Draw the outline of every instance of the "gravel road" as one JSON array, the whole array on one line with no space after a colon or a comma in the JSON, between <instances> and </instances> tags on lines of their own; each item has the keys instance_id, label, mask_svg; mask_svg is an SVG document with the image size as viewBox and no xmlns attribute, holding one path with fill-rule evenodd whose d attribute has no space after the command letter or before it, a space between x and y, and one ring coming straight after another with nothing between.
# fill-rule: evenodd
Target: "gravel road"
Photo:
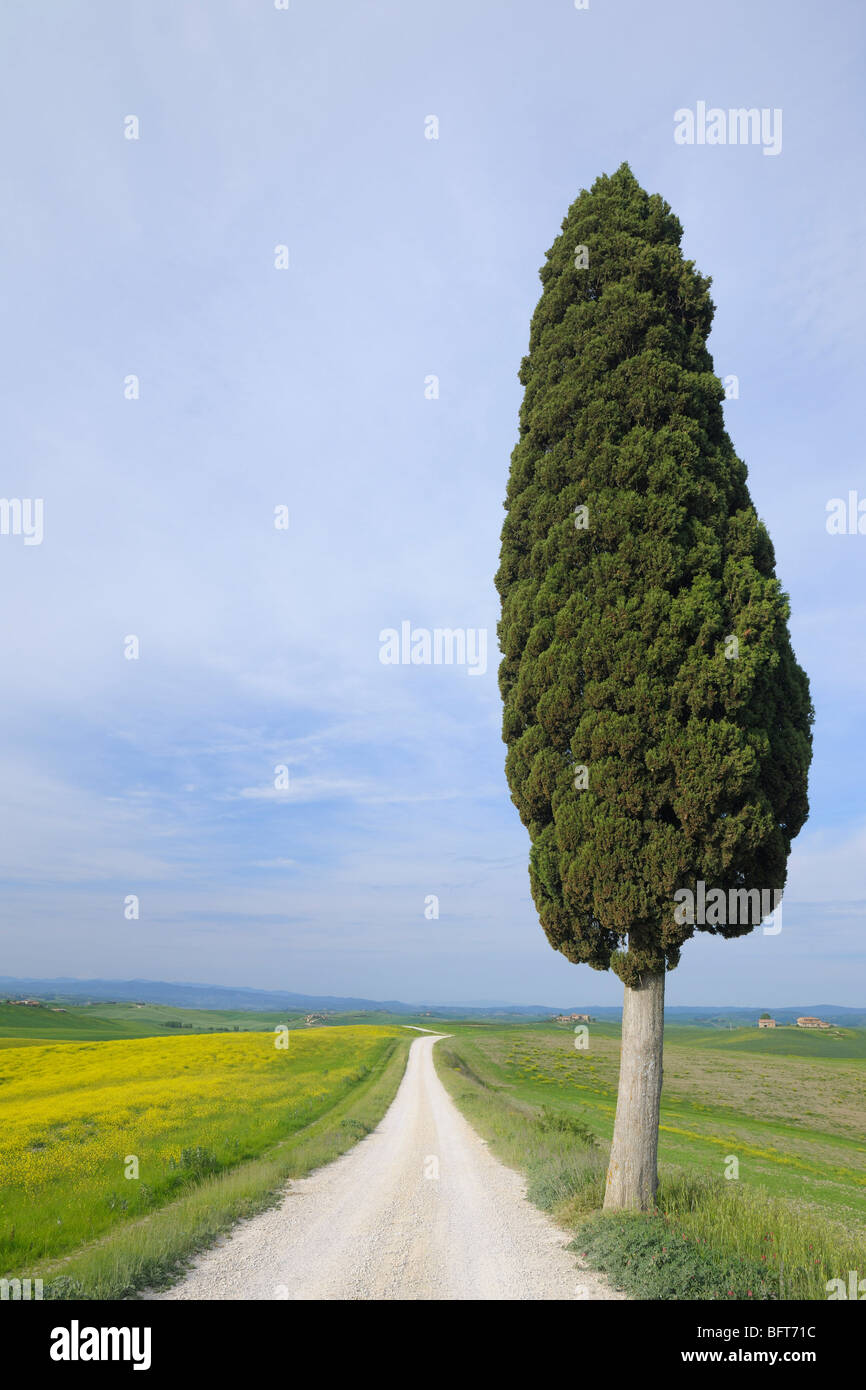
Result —
<instances>
[{"instance_id":1,"label":"gravel road","mask_svg":"<svg viewBox=\"0 0 866 1390\"><path fill-rule=\"evenodd\" d=\"M158 1298L202 1300L555 1300L621 1298L601 1278L580 1267L576 1256L564 1249L569 1237L525 1199L523 1178L499 1162L459 1112L435 1073L432 1052L439 1035L419 1037L411 1045L407 1068L394 1101L376 1130L343 1156L304 1179L292 1181L280 1206L246 1221L195 1262L186 1278Z\"/></svg>"}]
</instances>

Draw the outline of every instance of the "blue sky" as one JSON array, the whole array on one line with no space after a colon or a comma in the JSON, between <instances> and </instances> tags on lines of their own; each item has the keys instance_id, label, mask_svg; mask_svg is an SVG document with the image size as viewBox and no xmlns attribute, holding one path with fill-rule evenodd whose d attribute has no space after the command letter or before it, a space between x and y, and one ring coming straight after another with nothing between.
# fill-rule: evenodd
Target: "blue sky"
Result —
<instances>
[{"instance_id":1,"label":"blue sky","mask_svg":"<svg viewBox=\"0 0 866 1390\"><path fill-rule=\"evenodd\" d=\"M3 629L4 973L203 981L405 999L618 1003L617 979L570 965L547 946L528 894L527 839L505 788L496 671L496 571L504 490L521 394L516 375L540 287L536 273L576 192L627 159L643 186L666 197L685 225L684 250L713 281L715 370L740 378L725 415L792 601L792 636L817 706L810 821L794 846L780 935L691 942L667 989L671 1003L864 1003L866 840L863 759L866 537L827 535L827 500L866 490L861 419L864 363L863 13L856 3L677 3L445 0L437 5L259 0L30 5L3 7L4 261L12 269L5 313L5 497L44 498L43 544L0 535ZM383 666L378 633L406 619L415 626L488 629L492 649L484 676L453 666ZM675 144L674 111L697 105L782 109L783 149ZM124 919L126 895L140 896L139 920ZM274 789L275 766L289 767L289 791ZM124 638L139 637L139 660L124 659ZM275 269L275 245L289 247L289 270ZM129 374L140 377L140 399L124 399ZM288 507L288 530L274 529L274 507ZM439 896L439 920L423 915L428 894ZM139 118L139 139L124 138L126 116ZM428 375L439 376L439 399L424 398ZM439 118L439 139L424 138L427 116Z\"/></svg>"}]
</instances>

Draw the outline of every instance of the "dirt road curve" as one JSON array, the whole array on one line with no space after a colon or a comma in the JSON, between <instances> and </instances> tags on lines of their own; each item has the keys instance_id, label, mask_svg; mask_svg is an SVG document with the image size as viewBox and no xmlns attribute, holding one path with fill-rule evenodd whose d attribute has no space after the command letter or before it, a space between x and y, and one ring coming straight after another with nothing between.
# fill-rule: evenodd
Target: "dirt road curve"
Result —
<instances>
[{"instance_id":1,"label":"dirt road curve","mask_svg":"<svg viewBox=\"0 0 866 1390\"><path fill-rule=\"evenodd\" d=\"M393 1104L375 1132L333 1163L292 1184L280 1206L243 1223L219 1245L198 1259L188 1276L161 1298L205 1300L478 1300L609 1299L619 1297L594 1276L578 1267L575 1255L564 1250L568 1237L525 1200L522 1179L495 1159L456 1108L438 1078L431 1059L437 1036L424 1036L413 1041L406 1071Z\"/></svg>"}]
</instances>

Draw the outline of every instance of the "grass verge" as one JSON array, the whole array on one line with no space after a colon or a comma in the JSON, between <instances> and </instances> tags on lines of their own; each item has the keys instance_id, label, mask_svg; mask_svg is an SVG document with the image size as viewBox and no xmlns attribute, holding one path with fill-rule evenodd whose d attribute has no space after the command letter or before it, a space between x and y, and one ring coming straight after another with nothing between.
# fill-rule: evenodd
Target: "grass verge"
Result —
<instances>
[{"instance_id":1,"label":"grass verge","mask_svg":"<svg viewBox=\"0 0 866 1390\"><path fill-rule=\"evenodd\" d=\"M461 1038L453 1038L433 1051L440 1077L457 1105L502 1161L526 1174L528 1197L576 1237L572 1247L592 1267L605 1273L615 1287L638 1299L758 1300L827 1299L826 1282L863 1266L863 1246L842 1224L795 1202L772 1196L761 1189L671 1167L662 1167L656 1210L646 1214L602 1214L608 1146L592 1133L584 1115L518 1100L479 1069L478 1056L473 1052L474 1069L461 1054Z\"/></svg>"},{"instance_id":2,"label":"grass verge","mask_svg":"<svg viewBox=\"0 0 866 1390\"><path fill-rule=\"evenodd\" d=\"M145 1288L165 1288L182 1275L190 1258L239 1221L280 1203L286 1181L301 1177L335 1159L375 1128L395 1096L405 1068L410 1040L397 1039L360 1085L316 1121L276 1145L261 1157L225 1172L205 1178L174 1201L147 1216L115 1228L102 1239L32 1271L32 1276L43 1278L45 1299L129 1299Z\"/></svg>"}]
</instances>

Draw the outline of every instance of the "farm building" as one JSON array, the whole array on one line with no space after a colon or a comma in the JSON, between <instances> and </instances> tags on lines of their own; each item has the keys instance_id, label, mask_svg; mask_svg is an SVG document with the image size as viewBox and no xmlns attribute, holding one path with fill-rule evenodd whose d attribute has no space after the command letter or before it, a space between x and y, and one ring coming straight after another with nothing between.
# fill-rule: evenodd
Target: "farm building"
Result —
<instances>
[{"instance_id":1,"label":"farm building","mask_svg":"<svg viewBox=\"0 0 866 1390\"><path fill-rule=\"evenodd\" d=\"M768 1017L761 1017L758 1021L758 1028L775 1028L777 1024L775 1019Z\"/></svg>"},{"instance_id":2,"label":"farm building","mask_svg":"<svg viewBox=\"0 0 866 1390\"><path fill-rule=\"evenodd\" d=\"M827 1029L831 1027L830 1024L816 1017L810 1016L802 1016L797 1019L797 1027Z\"/></svg>"}]
</instances>

